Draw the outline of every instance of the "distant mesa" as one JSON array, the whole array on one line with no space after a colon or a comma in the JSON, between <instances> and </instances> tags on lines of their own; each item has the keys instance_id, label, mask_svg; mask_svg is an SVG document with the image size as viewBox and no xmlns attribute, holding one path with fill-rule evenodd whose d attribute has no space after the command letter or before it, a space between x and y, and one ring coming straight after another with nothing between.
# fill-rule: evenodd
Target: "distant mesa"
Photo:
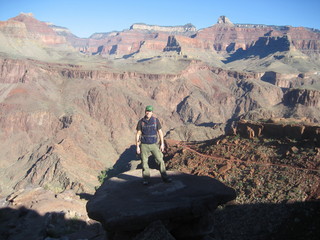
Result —
<instances>
[{"instance_id":1,"label":"distant mesa","mask_svg":"<svg viewBox=\"0 0 320 240\"><path fill-rule=\"evenodd\" d=\"M187 24L182 26L163 26L153 25L149 25L142 23L135 23L137 24L133 24L130 28L132 30L145 30L152 31L171 32L196 32L197 30L195 26L190 23Z\"/></svg>"},{"instance_id":2,"label":"distant mesa","mask_svg":"<svg viewBox=\"0 0 320 240\"><path fill-rule=\"evenodd\" d=\"M93 39L101 39L109 37L113 37L117 35L120 32L114 31L112 32L107 32L95 33L93 34L88 38Z\"/></svg>"}]
</instances>

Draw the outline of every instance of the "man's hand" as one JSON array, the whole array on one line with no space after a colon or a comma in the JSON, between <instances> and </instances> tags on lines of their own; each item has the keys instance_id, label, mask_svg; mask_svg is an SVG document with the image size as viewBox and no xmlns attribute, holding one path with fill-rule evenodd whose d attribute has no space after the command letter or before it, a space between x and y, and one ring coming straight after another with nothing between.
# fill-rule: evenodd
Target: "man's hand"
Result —
<instances>
[{"instance_id":1,"label":"man's hand","mask_svg":"<svg viewBox=\"0 0 320 240\"><path fill-rule=\"evenodd\" d=\"M160 148L161 152L164 152L165 147L164 143L164 139L162 130L160 129L159 128L158 132L160 139L160 145L161 143Z\"/></svg>"},{"instance_id":2,"label":"man's hand","mask_svg":"<svg viewBox=\"0 0 320 240\"><path fill-rule=\"evenodd\" d=\"M136 153L139 154L141 153L140 146L138 144L136 148Z\"/></svg>"},{"instance_id":3,"label":"man's hand","mask_svg":"<svg viewBox=\"0 0 320 240\"><path fill-rule=\"evenodd\" d=\"M161 152L164 152L165 147L164 144L161 144L160 147Z\"/></svg>"},{"instance_id":4,"label":"man's hand","mask_svg":"<svg viewBox=\"0 0 320 240\"><path fill-rule=\"evenodd\" d=\"M141 153L140 146L140 142L141 144L140 140L142 132L139 130L138 130L136 134L136 153L139 154Z\"/></svg>"}]
</instances>

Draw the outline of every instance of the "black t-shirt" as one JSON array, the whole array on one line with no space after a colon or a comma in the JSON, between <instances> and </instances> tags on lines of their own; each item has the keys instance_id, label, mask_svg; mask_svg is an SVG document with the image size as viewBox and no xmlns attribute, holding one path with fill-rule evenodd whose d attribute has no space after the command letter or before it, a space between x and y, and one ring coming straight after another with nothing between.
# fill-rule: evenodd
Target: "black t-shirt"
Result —
<instances>
[{"instance_id":1,"label":"black t-shirt","mask_svg":"<svg viewBox=\"0 0 320 240\"><path fill-rule=\"evenodd\" d=\"M144 118L143 119L140 119L137 125L136 130L138 131L142 131L142 120L144 119L144 121L148 121ZM154 118L156 119L156 123L157 131L161 129L162 127L158 118Z\"/></svg>"}]
</instances>

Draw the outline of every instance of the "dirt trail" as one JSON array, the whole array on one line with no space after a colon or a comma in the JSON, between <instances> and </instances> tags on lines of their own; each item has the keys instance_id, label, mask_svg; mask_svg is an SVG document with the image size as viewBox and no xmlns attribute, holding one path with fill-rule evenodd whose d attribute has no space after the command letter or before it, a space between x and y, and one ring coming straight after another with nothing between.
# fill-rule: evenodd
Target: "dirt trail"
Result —
<instances>
[{"instance_id":1,"label":"dirt trail","mask_svg":"<svg viewBox=\"0 0 320 240\"><path fill-rule=\"evenodd\" d=\"M282 164L268 163L264 162L250 161L252 160L247 161L239 159L228 159L217 156L209 155L201 153L194 149L189 145L185 144L181 142L179 145L191 152L201 157L206 158L214 159L216 160L228 162L237 162L249 164L253 164L265 166L274 166L278 167L291 168L291 169L307 171L320 172L320 169L306 168L295 167L293 166Z\"/></svg>"}]
</instances>

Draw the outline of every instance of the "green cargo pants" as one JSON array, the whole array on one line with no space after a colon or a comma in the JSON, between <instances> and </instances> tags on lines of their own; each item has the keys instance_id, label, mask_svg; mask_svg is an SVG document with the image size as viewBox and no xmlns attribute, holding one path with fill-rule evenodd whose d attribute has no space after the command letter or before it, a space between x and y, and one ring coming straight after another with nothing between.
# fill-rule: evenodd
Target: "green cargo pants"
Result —
<instances>
[{"instance_id":1,"label":"green cargo pants","mask_svg":"<svg viewBox=\"0 0 320 240\"><path fill-rule=\"evenodd\" d=\"M142 171L142 175L144 179L149 179L150 177L150 173L148 161L148 157L152 154L155 158L156 163L159 165L161 175L162 179L166 179L167 177L167 175L165 165L163 159L163 155L159 148L158 144L141 144L141 153Z\"/></svg>"}]
</instances>

